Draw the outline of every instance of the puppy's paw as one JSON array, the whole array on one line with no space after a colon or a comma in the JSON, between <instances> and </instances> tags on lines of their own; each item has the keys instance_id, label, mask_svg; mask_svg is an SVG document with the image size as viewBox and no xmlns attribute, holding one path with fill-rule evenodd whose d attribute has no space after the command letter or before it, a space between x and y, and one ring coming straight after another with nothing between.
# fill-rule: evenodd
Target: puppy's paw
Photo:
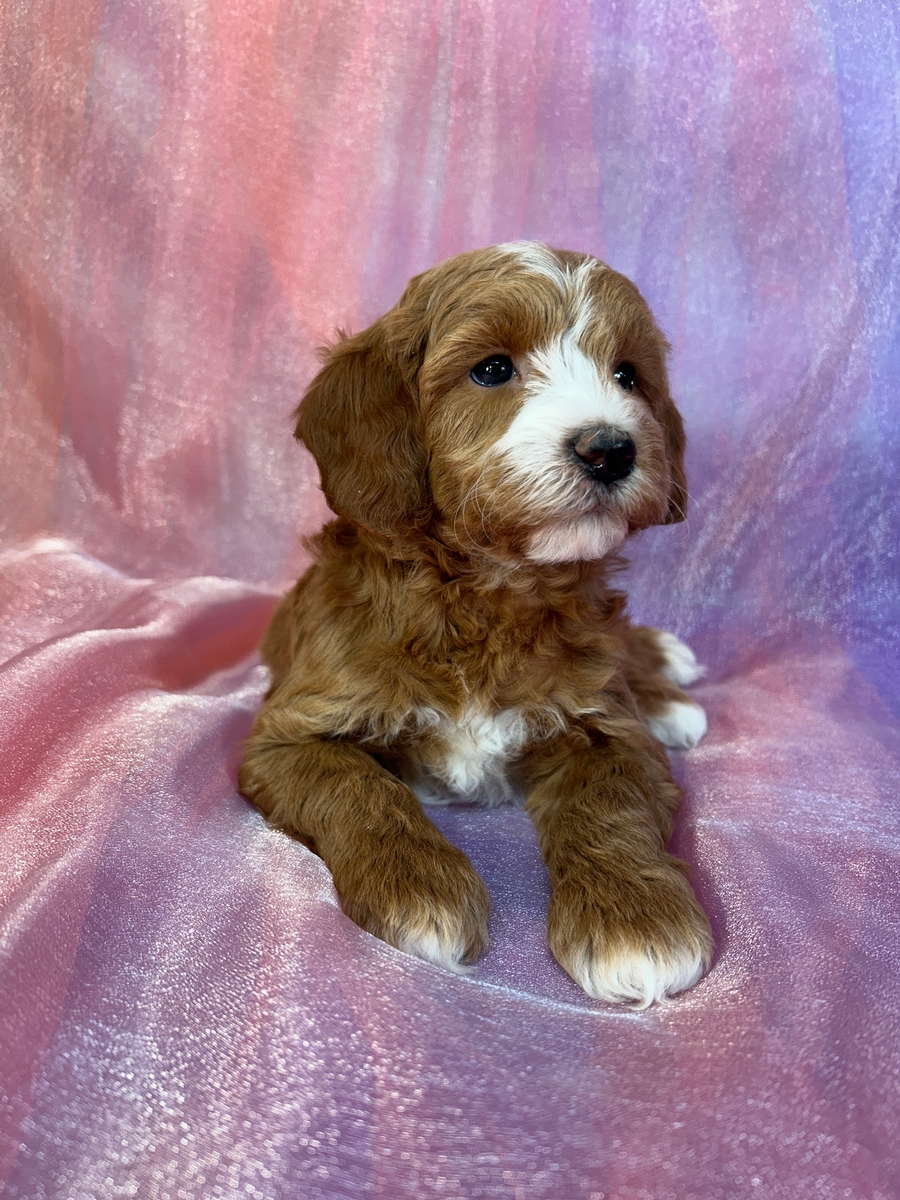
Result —
<instances>
[{"instance_id":1,"label":"puppy's paw","mask_svg":"<svg viewBox=\"0 0 900 1200\"><path fill-rule=\"evenodd\" d=\"M707 732L707 720L704 708L685 697L685 700L672 700L667 702L653 715L645 715L645 722L652 735L666 747L683 749L695 747Z\"/></svg>"},{"instance_id":2,"label":"puppy's paw","mask_svg":"<svg viewBox=\"0 0 900 1200\"><path fill-rule=\"evenodd\" d=\"M586 887L567 881L556 888L551 901L548 923L550 948L561 965L592 998L642 1009L655 1002L663 1002L696 983L709 965L713 945L709 924L679 868L666 862L629 881L626 876L600 876Z\"/></svg>"},{"instance_id":3,"label":"puppy's paw","mask_svg":"<svg viewBox=\"0 0 900 1200\"><path fill-rule=\"evenodd\" d=\"M656 644L665 661L665 663L660 672L680 687L690 686L706 673L706 668L698 662L692 650L683 642L673 634L663 631L656 631Z\"/></svg>"},{"instance_id":4,"label":"puppy's paw","mask_svg":"<svg viewBox=\"0 0 900 1200\"><path fill-rule=\"evenodd\" d=\"M435 831L436 837L423 840L408 838L388 844L373 845L346 867L333 873L344 912L364 929L401 950L457 974L464 974L486 948L489 901L487 889L465 855Z\"/></svg>"}]
</instances>

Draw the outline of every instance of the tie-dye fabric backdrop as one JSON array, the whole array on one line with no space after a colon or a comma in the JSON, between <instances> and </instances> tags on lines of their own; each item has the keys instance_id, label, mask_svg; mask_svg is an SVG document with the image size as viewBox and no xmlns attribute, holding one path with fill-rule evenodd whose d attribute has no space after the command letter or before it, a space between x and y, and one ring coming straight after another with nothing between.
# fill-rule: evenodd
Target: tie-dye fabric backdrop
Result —
<instances>
[{"instance_id":1,"label":"tie-dye fabric backdrop","mask_svg":"<svg viewBox=\"0 0 900 1200\"><path fill-rule=\"evenodd\" d=\"M882 0L9 0L0 6L0 376L3 400L0 723L3 757L0 1181L16 1200L242 1199L678 1200L755 1197L879 1200L900 1195L900 739L898 735L898 405L900 20ZM492 949L469 979L454 978L378 943L342 917L322 862L266 825L235 793L235 762L266 682L253 652L278 593L302 567L302 540L325 516L310 461L291 439L289 416L324 340L385 310L411 274L461 249L523 237L593 252L636 279L673 343L673 381L689 427L692 512L687 526L651 531L633 548L633 612L687 637L711 668L700 691L712 728L699 750L672 757L687 800L677 840L716 928L717 958L708 979L675 1004L636 1014L587 1001L548 956L542 932L547 886L531 828L521 811L450 809L436 818L481 869L493 896Z\"/></svg>"}]
</instances>

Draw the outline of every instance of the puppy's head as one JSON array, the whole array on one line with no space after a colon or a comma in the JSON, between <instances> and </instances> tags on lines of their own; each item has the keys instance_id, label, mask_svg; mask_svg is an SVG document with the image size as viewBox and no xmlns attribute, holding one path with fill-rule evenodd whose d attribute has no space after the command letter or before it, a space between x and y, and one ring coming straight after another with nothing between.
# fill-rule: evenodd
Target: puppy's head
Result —
<instances>
[{"instance_id":1,"label":"puppy's head","mask_svg":"<svg viewBox=\"0 0 900 1200\"><path fill-rule=\"evenodd\" d=\"M377 532L404 533L429 527L452 545L543 563L603 558L637 528L683 519L686 503L683 424L669 394L665 361L667 346L638 290L624 277L587 255L556 251L536 243L517 243L462 254L415 278L393 310L367 330L334 346L298 408L297 432L319 463L326 498L334 511Z\"/></svg>"}]
</instances>

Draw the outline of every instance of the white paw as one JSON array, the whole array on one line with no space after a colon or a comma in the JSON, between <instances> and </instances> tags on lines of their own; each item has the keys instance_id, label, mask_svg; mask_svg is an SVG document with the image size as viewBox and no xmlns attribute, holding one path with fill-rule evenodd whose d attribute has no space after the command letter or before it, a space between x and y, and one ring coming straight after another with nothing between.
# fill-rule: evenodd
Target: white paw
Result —
<instances>
[{"instance_id":1,"label":"white paw","mask_svg":"<svg viewBox=\"0 0 900 1200\"><path fill-rule=\"evenodd\" d=\"M428 925L418 929L407 929L397 940L397 946L404 952L424 960L455 974L464 975L471 971L472 967L462 962L467 950L463 938L455 938L446 931L436 928L432 923Z\"/></svg>"},{"instance_id":2,"label":"white paw","mask_svg":"<svg viewBox=\"0 0 900 1200\"><path fill-rule=\"evenodd\" d=\"M611 1003L628 1003L641 1010L654 1003L664 1002L670 997L690 987L698 981L704 970L703 955L699 946L693 949L686 948L662 958L651 949L634 950L629 953L599 957L584 952L568 965L569 973L589 996Z\"/></svg>"},{"instance_id":3,"label":"white paw","mask_svg":"<svg viewBox=\"0 0 900 1200\"><path fill-rule=\"evenodd\" d=\"M652 735L665 746L672 748L692 748L696 746L707 731L707 719L704 709L694 702L670 701L660 713L645 718L645 722Z\"/></svg>"},{"instance_id":4,"label":"white paw","mask_svg":"<svg viewBox=\"0 0 900 1200\"><path fill-rule=\"evenodd\" d=\"M666 660L666 664L662 669L662 673L673 682L682 687L691 685L705 674L706 668L698 663L695 655L687 645L671 633L660 631L657 636L657 643Z\"/></svg>"}]
</instances>

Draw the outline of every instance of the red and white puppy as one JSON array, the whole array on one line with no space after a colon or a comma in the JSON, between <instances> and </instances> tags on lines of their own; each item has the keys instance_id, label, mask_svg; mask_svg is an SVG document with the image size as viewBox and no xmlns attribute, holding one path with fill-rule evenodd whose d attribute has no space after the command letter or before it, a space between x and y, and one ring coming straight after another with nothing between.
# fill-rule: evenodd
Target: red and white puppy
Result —
<instances>
[{"instance_id":1,"label":"red and white puppy","mask_svg":"<svg viewBox=\"0 0 900 1200\"><path fill-rule=\"evenodd\" d=\"M317 538L315 562L279 606L263 645L273 684L246 748L239 785L270 821L311 847L330 867L344 911L364 928L403 950L459 972L486 948L489 895L470 863L427 819L420 803L526 797L552 883L548 941L558 961L592 997L644 1006L692 986L709 963L712 937L682 868L664 849L680 799L662 746L693 746L706 730L704 711L679 689L701 674L691 651L671 635L628 624L624 597L608 585L616 551L632 531L684 517L683 426L668 391L665 342L634 284L590 256L522 242L460 255L413 279L395 308L368 329L332 348L298 408L297 434L314 454L334 519Z\"/></svg>"}]
</instances>

